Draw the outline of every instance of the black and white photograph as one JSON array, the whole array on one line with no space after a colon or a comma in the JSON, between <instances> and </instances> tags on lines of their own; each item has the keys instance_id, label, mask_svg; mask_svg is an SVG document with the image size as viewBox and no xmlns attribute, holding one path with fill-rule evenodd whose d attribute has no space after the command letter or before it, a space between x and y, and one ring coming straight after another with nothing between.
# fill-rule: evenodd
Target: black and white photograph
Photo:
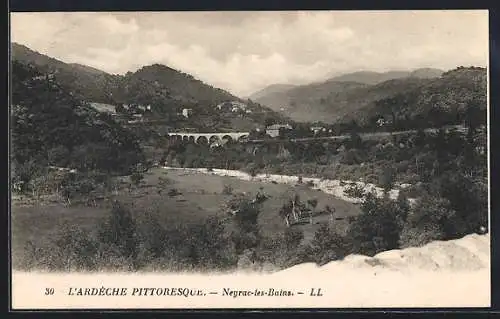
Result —
<instances>
[{"instance_id":1,"label":"black and white photograph","mask_svg":"<svg viewBox=\"0 0 500 319\"><path fill-rule=\"evenodd\" d=\"M251 308L490 307L489 138L488 10L394 11L171 11L143 12L16 12L10 14L10 146L9 150L12 295L14 309L119 308Z\"/></svg>"}]
</instances>

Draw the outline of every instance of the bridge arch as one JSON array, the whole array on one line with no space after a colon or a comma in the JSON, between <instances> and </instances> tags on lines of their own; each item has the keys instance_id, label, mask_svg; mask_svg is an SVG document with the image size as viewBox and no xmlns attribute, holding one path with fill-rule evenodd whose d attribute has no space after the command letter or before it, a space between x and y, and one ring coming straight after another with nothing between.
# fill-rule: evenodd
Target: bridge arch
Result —
<instances>
[{"instance_id":1,"label":"bridge arch","mask_svg":"<svg viewBox=\"0 0 500 319\"><path fill-rule=\"evenodd\" d=\"M191 143L195 143L195 137L193 136L189 136L188 139L189 142Z\"/></svg>"},{"instance_id":2,"label":"bridge arch","mask_svg":"<svg viewBox=\"0 0 500 319\"><path fill-rule=\"evenodd\" d=\"M239 142L243 142L248 140L249 136L250 135L242 135L237 138L237 139Z\"/></svg>"},{"instance_id":3,"label":"bridge arch","mask_svg":"<svg viewBox=\"0 0 500 319\"><path fill-rule=\"evenodd\" d=\"M211 137L210 135L209 142L210 144L217 143L215 142L220 142L220 139L218 135L212 135Z\"/></svg>"},{"instance_id":4,"label":"bridge arch","mask_svg":"<svg viewBox=\"0 0 500 319\"><path fill-rule=\"evenodd\" d=\"M189 139L187 135L183 135L185 136L182 136L182 141L185 142L189 142Z\"/></svg>"},{"instance_id":5,"label":"bridge arch","mask_svg":"<svg viewBox=\"0 0 500 319\"><path fill-rule=\"evenodd\" d=\"M208 145L209 141L206 136L202 135L203 136L199 136L196 140L196 143L202 145Z\"/></svg>"},{"instance_id":6,"label":"bridge arch","mask_svg":"<svg viewBox=\"0 0 500 319\"><path fill-rule=\"evenodd\" d=\"M233 138L229 135L226 135L222 136L222 141L225 143L229 143L233 142Z\"/></svg>"}]
</instances>

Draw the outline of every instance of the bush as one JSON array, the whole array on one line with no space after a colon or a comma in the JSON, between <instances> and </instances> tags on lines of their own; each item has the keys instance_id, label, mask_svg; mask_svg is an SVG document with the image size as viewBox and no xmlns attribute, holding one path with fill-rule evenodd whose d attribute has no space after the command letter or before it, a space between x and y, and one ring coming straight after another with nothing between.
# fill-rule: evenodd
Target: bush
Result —
<instances>
[{"instance_id":1,"label":"bush","mask_svg":"<svg viewBox=\"0 0 500 319\"><path fill-rule=\"evenodd\" d=\"M331 261L343 259L347 255L349 254L349 247L344 237L341 236L331 230L327 224L322 224L318 230L316 231L313 239L310 244L301 251L301 258L305 261L314 262L319 265L323 265Z\"/></svg>"},{"instance_id":2,"label":"bush","mask_svg":"<svg viewBox=\"0 0 500 319\"><path fill-rule=\"evenodd\" d=\"M387 197L381 198L377 198L373 193L367 193L361 206L363 212L355 221L350 224L347 236L352 245L353 253L372 256L379 252L398 248L399 236L408 212L408 204L394 201Z\"/></svg>"},{"instance_id":3,"label":"bush","mask_svg":"<svg viewBox=\"0 0 500 319\"><path fill-rule=\"evenodd\" d=\"M141 219L136 218L126 209L116 202L109 215L98 227L96 236L77 227L64 226L62 230L47 248L41 249L31 242L26 247L25 255L19 264L24 269L39 269L43 267L49 270L69 271L86 270L112 270L133 271L141 269L196 270L222 270L234 268L237 262L237 256L234 246L226 232L224 223L220 218L210 217L198 225L161 224L155 215L149 213L141 215Z\"/></svg>"},{"instance_id":4,"label":"bush","mask_svg":"<svg viewBox=\"0 0 500 319\"><path fill-rule=\"evenodd\" d=\"M138 186L139 186L144 179L144 175L142 173L138 172L134 172L130 177L131 182L137 187Z\"/></svg>"},{"instance_id":5,"label":"bush","mask_svg":"<svg viewBox=\"0 0 500 319\"><path fill-rule=\"evenodd\" d=\"M231 195L233 192L233 187L231 185L227 184L226 183L223 187L222 194L227 195Z\"/></svg>"},{"instance_id":6,"label":"bush","mask_svg":"<svg viewBox=\"0 0 500 319\"><path fill-rule=\"evenodd\" d=\"M451 237L452 233L459 223L463 228L463 223L456 219L455 211L451 207L450 202L445 199L443 199L428 195L424 195L409 213L404 225L400 240L400 247L418 246L423 245L431 241L436 240L446 239Z\"/></svg>"},{"instance_id":7,"label":"bush","mask_svg":"<svg viewBox=\"0 0 500 319\"><path fill-rule=\"evenodd\" d=\"M176 189L177 188L173 188L168 191L168 196L173 197L183 194Z\"/></svg>"},{"instance_id":8,"label":"bush","mask_svg":"<svg viewBox=\"0 0 500 319\"><path fill-rule=\"evenodd\" d=\"M99 225L98 230L98 238L101 243L116 246L120 252L121 256L133 258L137 257L139 242L137 236L137 227L136 222L130 211L117 202L115 202L111 210L110 215L104 222Z\"/></svg>"},{"instance_id":9,"label":"bush","mask_svg":"<svg viewBox=\"0 0 500 319\"><path fill-rule=\"evenodd\" d=\"M387 166L385 167L384 167L380 175L379 176L379 184L386 192L391 190L394 186L396 174L395 169L391 166Z\"/></svg>"},{"instance_id":10,"label":"bush","mask_svg":"<svg viewBox=\"0 0 500 319\"><path fill-rule=\"evenodd\" d=\"M359 150L355 149L351 149L344 151L340 160L341 165L342 164L351 165L359 164L363 162L364 161Z\"/></svg>"},{"instance_id":11,"label":"bush","mask_svg":"<svg viewBox=\"0 0 500 319\"><path fill-rule=\"evenodd\" d=\"M291 250L298 247L302 241L304 237L304 235L302 231L298 229L294 228L286 228L284 234L283 242L285 243L285 247L289 250Z\"/></svg>"},{"instance_id":12,"label":"bush","mask_svg":"<svg viewBox=\"0 0 500 319\"><path fill-rule=\"evenodd\" d=\"M98 243L90 236L89 232L83 231L82 229L75 227L64 226L61 232L55 240L56 248L56 254L60 256L64 256L64 258L57 258L54 263L58 269L69 271L93 270L97 267L96 260L98 249Z\"/></svg>"},{"instance_id":13,"label":"bush","mask_svg":"<svg viewBox=\"0 0 500 319\"><path fill-rule=\"evenodd\" d=\"M365 191L363 187L355 183L351 183L348 187L344 189L344 194L352 198L363 198L365 194Z\"/></svg>"}]
</instances>

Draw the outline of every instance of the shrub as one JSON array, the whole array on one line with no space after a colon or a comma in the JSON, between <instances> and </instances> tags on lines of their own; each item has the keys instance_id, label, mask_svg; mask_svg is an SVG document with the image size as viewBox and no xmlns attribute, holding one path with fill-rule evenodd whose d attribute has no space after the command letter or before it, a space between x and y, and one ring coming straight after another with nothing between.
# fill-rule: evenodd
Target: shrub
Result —
<instances>
[{"instance_id":1,"label":"shrub","mask_svg":"<svg viewBox=\"0 0 500 319\"><path fill-rule=\"evenodd\" d=\"M142 173L138 172L134 172L130 177L131 182L137 187L138 186L139 186L144 179L144 175Z\"/></svg>"},{"instance_id":2,"label":"shrub","mask_svg":"<svg viewBox=\"0 0 500 319\"><path fill-rule=\"evenodd\" d=\"M347 237L352 244L353 253L357 253L372 256L379 252L398 248L399 235L403 225L403 223L406 218L408 206L396 201L394 201L387 197L379 198L369 192L365 197L361 207L363 212L355 221L350 224Z\"/></svg>"},{"instance_id":3,"label":"shrub","mask_svg":"<svg viewBox=\"0 0 500 319\"><path fill-rule=\"evenodd\" d=\"M62 263L57 267L67 270L65 271L80 270L94 270L97 266L96 261L96 257L98 250L98 243L91 237L89 233L79 228L65 226L55 242L59 255L66 257L57 260Z\"/></svg>"},{"instance_id":4,"label":"shrub","mask_svg":"<svg viewBox=\"0 0 500 319\"><path fill-rule=\"evenodd\" d=\"M351 183L348 187L344 189L344 194L352 198L363 198L365 194L363 187L355 183Z\"/></svg>"},{"instance_id":5,"label":"shrub","mask_svg":"<svg viewBox=\"0 0 500 319\"><path fill-rule=\"evenodd\" d=\"M305 247L301 253L303 260L315 262L319 265L323 265L331 261L342 259L349 253L349 248L345 239L330 229L327 224L322 224L318 230L316 231L313 239L309 245Z\"/></svg>"},{"instance_id":6,"label":"shrub","mask_svg":"<svg viewBox=\"0 0 500 319\"><path fill-rule=\"evenodd\" d=\"M227 184L226 183L223 187L222 194L227 195L231 195L233 192L233 187L231 185Z\"/></svg>"},{"instance_id":7,"label":"shrub","mask_svg":"<svg viewBox=\"0 0 500 319\"><path fill-rule=\"evenodd\" d=\"M457 220L455 212L452 208L448 200L439 198L427 194L420 198L415 206L409 213L404 225L400 240L400 247L420 246L433 240L446 239L450 237L450 230L453 230L459 223L463 225L461 221Z\"/></svg>"},{"instance_id":8,"label":"shrub","mask_svg":"<svg viewBox=\"0 0 500 319\"><path fill-rule=\"evenodd\" d=\"M113 245L117 247L122 256L134 258L137 256L138 250L137 227L136 222L130 211L117 202L115 202L111 210L110 215L104 222L99 225L98 230L98 237L99 241L105 244Z\"/></svg>"},{"instance_id":9,"label":"shrub","mask_svg":"<svg viewBox=\"0 0 500 319\"><path fill-rule=\"evenodd\" d=\"M284 233L283 240L285 247L289 250L291 250L298 247L302 241L304 237L304 235L302 231L298 229L294 228L287 228Z\"/></svg>"},{"instance_id":10,"label":"shrub","mask_svg":"<svg viewBox=\"0 0 500 319\"><path fill-rule=\"evenodd\" d=\"M394 186L396 174L395 169L391 166L387 166L382 169L381 175L380 173L379 178L379 184L386 192L391 190Z\"/></svg>"},{"instance_id":11,"label":"shrub","mask_svg":"<svg viewBox=\"0 0 500 319\"><path fill-rule=\"evenodd\" d=\"M183 194L176 189L177 188L173 188L168 191L168 196L173 197Z\"/></svg>"}]
</instances>

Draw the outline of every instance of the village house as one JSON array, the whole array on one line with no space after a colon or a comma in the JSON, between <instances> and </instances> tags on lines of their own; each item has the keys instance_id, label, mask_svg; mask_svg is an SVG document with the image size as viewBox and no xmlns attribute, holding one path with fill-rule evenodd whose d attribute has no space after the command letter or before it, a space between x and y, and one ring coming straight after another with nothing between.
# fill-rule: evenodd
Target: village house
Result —
<instances>
[{"instance_id":1,"label":"village house","mask_svg":"<svg viewBox=\"0 0 500 319\"><path fill-rule=\"evenodd\" d=\"M327 130L323 127L319 126L317 126L309 128L312 130L315 135L322 131L324 132Z\"/></svg>"},{"instance_id":2,"label":"village house","mask_svg":"<svg viewBox=\"0 0 500 319\"><path fill-rule=\"evenodd\" d=\"M216 107L218 110L226 112L231 112L235 113L240 112L246 112L247 110L247 105L243 103L235 101L228 101L218 104Z\"/></svg>"},{"instance_id":3,"label":"village house","mask_svg":"<svg viewBox=\"0 0 500 319\"><path fill-rule=\"evenodd\" d=\"M188 108L184 108L182 111L182 115L186 118L189 118L192 114L192 109Z\"/></svg>"},{"instance_id":4,"label":"village house","mask_svg":"<svg viewBox=\"0 0 500 319\"><path fill-rule=\"evenodd\" d=\"M277 137L281 135L282 130L290 130L293 128L288 124L273 124L275 125L271 125L266 128L266 134L272 137Z\"/></svg>"}]
</instances>

